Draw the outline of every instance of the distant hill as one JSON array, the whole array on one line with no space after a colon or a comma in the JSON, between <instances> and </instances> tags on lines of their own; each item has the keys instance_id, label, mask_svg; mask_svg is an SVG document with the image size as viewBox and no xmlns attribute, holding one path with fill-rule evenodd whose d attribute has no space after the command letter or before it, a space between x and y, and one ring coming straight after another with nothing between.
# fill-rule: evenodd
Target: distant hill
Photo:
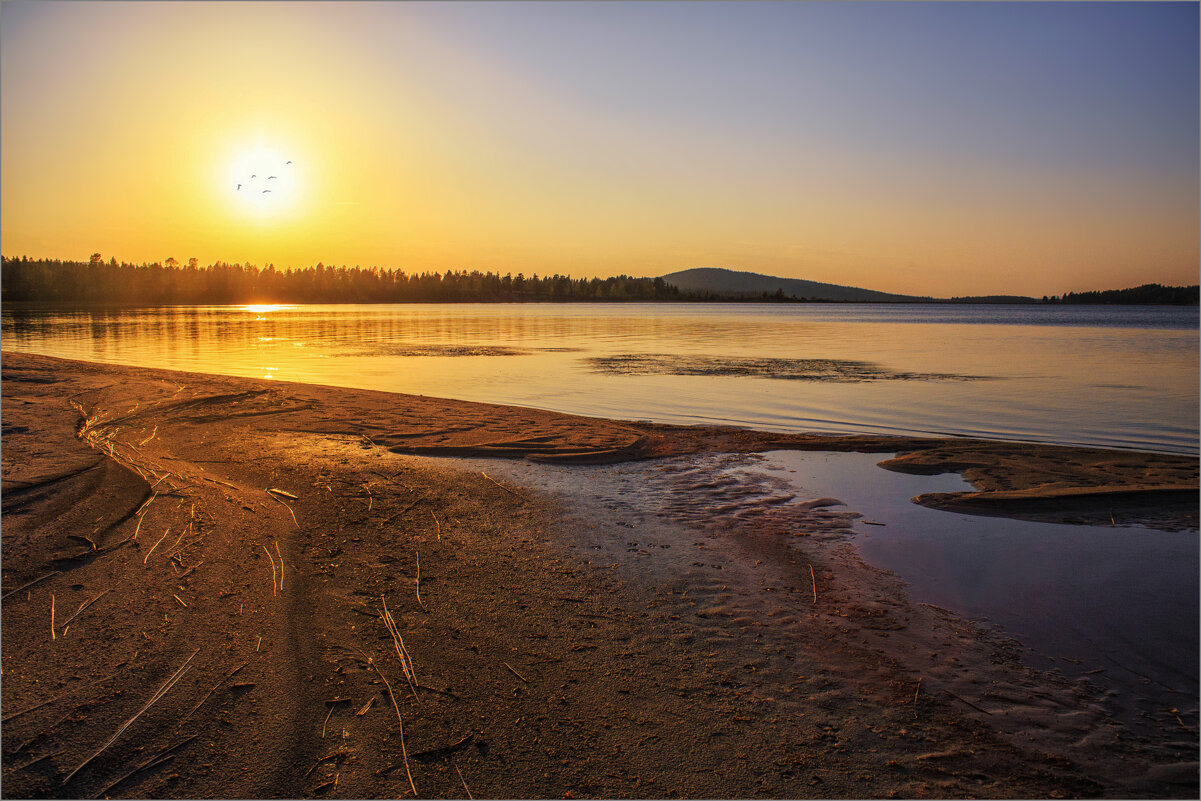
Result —
<instances>
[{"instance_id":1,"label":"distant hill","mask_svg":"<svg viewBox=\"0 0 1201 801\"><path fill-rule=\"evenodd\" d=\"M889 302L911 302L930 301L931 298L894 294L859 288L811 281L802 279L779 278L755 273L716 268L695 268L672 273L662 276L663 281L677 287L684 292L699 293L708 293L716 297L731 297L772 296L789 298L840 301Z\"/></svg>"}]
</instances>

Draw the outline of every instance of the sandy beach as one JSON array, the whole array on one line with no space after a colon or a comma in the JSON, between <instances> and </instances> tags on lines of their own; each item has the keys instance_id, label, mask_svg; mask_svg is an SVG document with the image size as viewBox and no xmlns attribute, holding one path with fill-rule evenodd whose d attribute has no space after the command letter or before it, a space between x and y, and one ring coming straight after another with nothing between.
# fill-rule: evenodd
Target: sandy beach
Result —
<instances>
[{"instance_id":1,"label":"sandy beach","mask_svg":"<svg viewBox=\"0 0 1201 801\"><path fill-rule=\"evenodd\" d=\"M1136 732L1117 720L1095 684L1029 668L1014 642L937 607L911 602L900 579L863 562L846 540L856 511L816 496L768 504L746 488L707 481L704 461L775 450L880 452L886 469L921 474L960 472L976 491L925 495L915 500L932 508L1021 519L1196 528L1199 461L1193 457L975 440L779 434L738 429L623 422L428 397L97 364L3 353L3 780L7 797L525 797L1197 797L1196 698ZM633 529L618 509L572 493L634 465L690 492L691 501ZM517 460L561 468L556 495L522 485L503 468Z\"/></svg>"}]
</instances>

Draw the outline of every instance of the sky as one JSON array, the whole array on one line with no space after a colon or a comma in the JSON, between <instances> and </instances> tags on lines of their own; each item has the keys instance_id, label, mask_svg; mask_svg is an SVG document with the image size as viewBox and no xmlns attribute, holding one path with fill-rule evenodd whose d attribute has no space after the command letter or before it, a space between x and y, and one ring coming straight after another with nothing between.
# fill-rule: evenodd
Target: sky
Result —
<instances>
[{"instance_id":1,"label":"sky","mask_svg":"<svg viewBox=\"0 0 1201 801\"><path fill-rule=\"evenodd\" d=\"M1198 3L482 2L348 3L14 2L0 4L0 250L5 255L86 260L94 252L123 261L221 261L301 267L318 263L424 271L459 269L535 274L655 276L693 267L719 267L918 295L1045 294L1198 280L1201 203Z\"/></svg>"}]
</instances>

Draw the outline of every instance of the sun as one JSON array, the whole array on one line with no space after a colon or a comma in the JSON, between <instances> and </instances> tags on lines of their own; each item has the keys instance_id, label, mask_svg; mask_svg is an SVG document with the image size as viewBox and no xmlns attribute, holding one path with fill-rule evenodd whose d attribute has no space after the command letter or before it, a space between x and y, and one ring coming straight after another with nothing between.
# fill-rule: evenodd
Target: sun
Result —
<instances>
[{"instance_id":1,"label":"sun","mask_svg":"<svg viewBox=\"0 0 1201 801\"><path fill-rule=\"evenodd\" d=\"M301 169L292 155L270 145L258 144L242 150L230 161L226 178L228 185L228 196L240 211L259 216L275 215L293 210L300 199Z\"/></svg>"}]
</instances>

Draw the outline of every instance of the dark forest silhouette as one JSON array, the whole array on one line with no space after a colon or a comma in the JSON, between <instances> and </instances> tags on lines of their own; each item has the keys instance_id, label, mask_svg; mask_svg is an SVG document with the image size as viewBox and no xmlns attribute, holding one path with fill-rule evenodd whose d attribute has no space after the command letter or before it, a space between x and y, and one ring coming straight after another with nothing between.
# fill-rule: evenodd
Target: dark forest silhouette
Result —
<instances>
[{"instance_id":1,"label":"dark forest silhouette","mask_svg":"<svg viewBox=\"0 0 1201 801\"><path fill-rule=\"evenodd\" d=\"M89 262L3 258L1 290L3 300L83 304L149 304L350 303L544 301L665 301L703 298L683 293L661 279L622 277L575 279L559 275L545 277L465 271L409 273L375 268L317 266L290 270L220 262L202 268L194 258L182 266L174 259L148 264L105 262L96 253Z\"/></svg>"},{"instance_id":2,"label":"dark forest silhouette","mask_svg":"<svg viewBox=\"0 0 1201 801\"><path fill-rule=\"evenodd\" d=\"M655 301L830 302L823 298L805 298L783 293L726 293L682 290L660 278L641 278L623 275L605 278L577 279L557 274L545 277L462 270L411 274L395 269L317 266L287 270L221 262L202 267L194 257L182 265L174 258L142 265L104 259L96 252L87 262L49 259L2 258L0 296L4 302L31 302L76 305L127 305L312 303ZM1073 293L1042 298L1042 303L1198 305L1198 287L1173 287L1150 284L1130 289ZM931 300L927 302L988 302L990 298L958 298L953 301ZM1015 298L997 298L995 302L1015 302Z\"/></svg>"}]
</instances>

